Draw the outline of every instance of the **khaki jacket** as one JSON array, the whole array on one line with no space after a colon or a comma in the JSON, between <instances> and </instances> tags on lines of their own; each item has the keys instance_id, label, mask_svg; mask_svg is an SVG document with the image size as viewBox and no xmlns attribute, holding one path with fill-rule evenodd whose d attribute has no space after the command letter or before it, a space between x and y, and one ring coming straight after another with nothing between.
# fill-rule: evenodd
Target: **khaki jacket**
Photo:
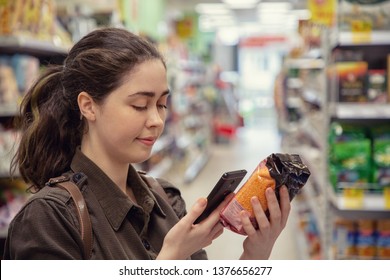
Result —
<instances>
[{"instance_id":1,"label":"khaki jacket","mask_svg":"<svg viewBox=\"0 0 390 280\"><path fill-rule=\"evenodd\" d=\"M127 182L129 187L131 187L138 202L138 205L132 202L103 171L77 149L71 165L71 170L74 174L73 181L79 186L87 205L92 224L93 234L93 246L91 259L108 259L117 260L140 259L155 259L161 249L165 235L186 213L186 207L179 190L166 181L158 179L168 196L168 201L146 185L134 168L130 165ZM61 188L45 186L37 193L33 195L11 222L5 246L4 259L39 259L43 260L52 259L83 259L83 245L75 205L68 192ZM191 259L208 259L205 250L201 250L191 256Z\"/></svg>"}]
</instances>

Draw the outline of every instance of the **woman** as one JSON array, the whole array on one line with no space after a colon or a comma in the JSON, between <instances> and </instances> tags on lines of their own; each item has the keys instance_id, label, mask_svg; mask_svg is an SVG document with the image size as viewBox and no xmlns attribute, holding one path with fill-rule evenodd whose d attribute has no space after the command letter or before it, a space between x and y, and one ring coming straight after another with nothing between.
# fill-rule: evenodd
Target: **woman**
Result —
<instances>
[{"instance_id":1,"label":"woman","mask_svg":"<svg viewBox=\"0 0 390 280\"><path fill-rule=\"evenodd\" d=\"M207 259L204 248L222 233L223 228L219 221L219 213L224 203L199 225L193 223L208 203L205 198L199 198L187 214L180 192L166 181L159 180L168 195L170 201L147 187L132 165L147 160L154 144L163 131L169 93L164 60L154 46L145 40L123 29L105 28L90 33L80 40L70 51L62 66L50 67L37 81L26 94L21 106L22 132L21 142L13 163L14 168L18 167L24 180L31 183L37 192L16 216L10 226L4 255L4 259L83 259L83 245L74 202L65 190L44 185L49 179L64 174L76 183L82 192L92 221L93 239L91 259ZM267 197L271 215L270 222L266 217L257 199L252 199L260 229L254 229L246 213L242 213L242 220L248 237L243 244L242 259L261 259L268 258L274 243L286 223L290 207L287 190L281 190L281 207L271 189L267 191Z\"/></svg>"}]
</instances>

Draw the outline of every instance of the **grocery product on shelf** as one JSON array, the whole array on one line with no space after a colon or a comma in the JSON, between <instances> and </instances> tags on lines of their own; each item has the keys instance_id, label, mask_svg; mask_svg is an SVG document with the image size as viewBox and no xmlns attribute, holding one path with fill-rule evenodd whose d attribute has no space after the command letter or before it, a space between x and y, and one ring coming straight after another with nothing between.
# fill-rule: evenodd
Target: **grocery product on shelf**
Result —
<instances>
[{"instance_id":1,"label":"grocery product on shelf","mask_svg":"<svg viewBox=\"0 0 390 280\"><path fill-rule=\"evenodd\" d=\"M387 90L387 83L386 70L384 69L370 69L367 73L367 97L368 101L372 102L385 103L389 101Z\"/></svg>"},{"instance_id":2,"label":"grocery product on shelf","mask_svg":"<svg viewBox=\"0 0 390 280\"><path fill-rule=\"evenodd\" d=\"M367 62L362 61L358 62L337 62L334 67L334 71L335 79L337 84L338 100L340 102L366 102L368 98L367 98L365 89L366 87L366 78L368 66Z\"/></svg>"},{"instance_id":3,"label":"grocery product on shelf","mask_svg":"<svg viewBox=\"0 0 390 280\"><path fill-rule=\"evenodd\" d=\"M373 161L373 183L378 184L379 188L390 187L390 127L387 125L381 125L383 126L376 127L372 129L372 133Z\"/></svg>"},{"instance_id":4,"label":"grocery product on shelf","mask_svg":"<svg viewBox=\"0 0 390 280\"><path fill-rule=\"evenodd\" d=\"M329 140L329 160L330 178L335 191L342 191L343 184L347 186L360 185L366 184L371 182L371 142L367 135L366 129L365 127L342 124L335 122L331 124Z\"/></svg>"},{"instance_id":5,"label":"grocery product on shelf","mask_svg":"<svg viewBox=\"0 0 390 280\"><path fill-rule=\"evenodd\" d=\"M25 1L17 0L5 0L0 2L0 155L1 159L0 166L0 240L2 249L7 232L9 222L25 202L28 196L26 192L27 186L19 177L16 171L11 179L10 170L11 161L18 145L19 133L15 128L14 121L18 119L19 105L23 96L28 88L38 76L41 68L48 64L62 63L70 43L69 36L57 25L55 18L54 1L50 0Z\"/></svg>"},{"instance_id":6,"label":"grocery product on shelf","mask_svg":"<svg viewBox=\"0 0 390 280\"><path fill-rule=\"evenodd\" d=\"M28 55L19 54L7 55L0 55L0 74L2 82L0 88L0 96L1 94L0 102L0 106L4 107L11 106L15 107L25 93L27 89L33 82L39 74L40 69L39 60L35 57Z\"/></svg>"},{"instance_id":7,"label":"grocery product on shelf","mask_svg":"<svg viewBox=\"0 0 390 280\"><path fill-rule=\"evenodd\" d=\"M390 21L389 17L390 5L389 1L377 1L373 0L367 1L343 0L339 2L338 12L339 16L339 26L340 30L351 31L353 30L358 31L381 30L389 30L390 26Z\"/></svg>"},{"instance_id":8,"label":"grocery product on shelf","mask_svg":"<svg viewBox=\"0 0 390 280\"><path fill-rule=\"evenodd\" d=\"M378 258L385 258L389 259L390 257L390 220L379 220L377 223L377 240L376 244L377 250L377 254Z\"/></svg>"},{"instance_id":9,"label":"grocery product on shelf","mask_svg":"<svg viewBox=\"0 0 390 280\"><path fill-rule=\"evenodd\" d=\"M16 179L0 178L0 238L5 238L8 228L9 223L26 201L28 197L26 194L26 184L20 179Z\"/></svg>"},{"instance_id":10,"label":"grocery product on shelf","mask_svg":"<svg viewBox=\"0 0 390 280\"><path fill-rule=\"evenodd\" d=\"M390 219L360 219L357 217L353 219L336 218L335 225L333 231L333 249L334 258L339 259L389 259L390 255Z\"/></svg>"},{"instance_id":11,"label":"grocery product on shelf","mask_svg":"<svg viewBox=\"0 0 390 280\"><path fill-rule=\"evenodd\" d=\"M338 25L333 28L321 28L321 58L324 62L315 76L307 76L312 83L317 82L318 90L314 91L319 105L314 112L306 107L303 92L307 91L309 82L295 79L302 76L302 69L290 63L284 64L287 82L284 87L286 101L290 92L298 96L294 110L299 112L299 118L293 121L287 121L281 126L283 134L282 145L283 150L291 153L303 151L301 156L309 162L308 166L314 166L310 183L316 183L318 190L316 194L309 192L312 188L304 188L301 196L308 210L318 226L318 238L322 247L320 259L374 259L378 258L389 259L387 248L389 234L387 229L378 229L390 218L389 155L389 138L390 128L388 124L390 108L389 102L390 84L389 80L390 66L390 34L387 28L376 28L380 22L365 25L375 18L379 18L387 12L388 2L375 5L371 5L364 1L367 5L357 3L345 5L346 0L338 1ZM353 16L355 11L364 11Z\"/></svg>"}]
</instances>

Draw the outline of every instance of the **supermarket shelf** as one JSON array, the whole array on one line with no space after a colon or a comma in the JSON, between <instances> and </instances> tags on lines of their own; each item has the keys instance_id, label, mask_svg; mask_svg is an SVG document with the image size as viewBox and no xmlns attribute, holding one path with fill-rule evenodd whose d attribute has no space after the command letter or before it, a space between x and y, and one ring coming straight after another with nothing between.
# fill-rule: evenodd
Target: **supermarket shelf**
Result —
<instances>
[{"instance_id":1,"label":"supermarket shelf","mask_svg":"<svg viewBox=\"0 0 390 280\"><path fill-rule=\"evenodd\" d=\"M290 218L295 229L294 232L296 233L294 239L296 243L296 246L298 254L298 258L302 260L306 260L310 259L309 250L309 246L306 238L305 233L300 224L301 223L298 211L296 209L295 205L298 207L301 205L294 204L293 211L291 211Z\"/></svg>"},{"instance_id":2,"label":"supermarket shelf","mask_svg":"<svg viewBox=\"0 0 390 280\"><path fill-rule=\"evenodd\" d=\"M331 203L335 211L341 216L347 218L357 218L355 217L371 219L372 218L390 218L390 208L386 207L384 196L381 194L372 193L367 193L360 199L348 199L343 196L343 194L334 192L330 185L328 195Z\"/></svg>"},{"instance_id":3,"label":"supermarket shelf","mask_svg":"<svg viewBox=\"0 0 390 280\"><path fill-rule=\"evenodd\" d=\"M365 33L341 32L338 34L338 38L336 44L344 46L351 46L360 45L358 46L367 45L385 45L390 44L390 32L388 31L373 31L371 32Z\"/></svg>"},{"instance_id":4,"label":"supermarket shelf","mask_svg":"<svg viewBox=\"0 0 390 280\"><path fill-rule=\"evenodd\" d=\"M172 144L173 144L174 140L174 136L168 134L163 136L162 136L157 140L152 149L152 155L153 155L163 150L168 147Z\"/></svg>"},{"instance_id":5,"label":"supermarket shelf","mask_svg":"<svg viewBox=\"0 0 390 280\"><path fill-rule=\"evenodd\" d=\"M186 183L190 183L199 173L208 161L210 156L209 153L210 152L205 151L204 152L198 155L198 156L191 164L187 169L184 175L184 182Z\"/></svg>"},{"instance_id":6,"label":"supermarket shelf","mask_svg":"<svg viewBox=\"0 0 390 280\"><path fill-rule=\"evenodd\" d=\"M63 46L57 45L53 43L48 41L44 41L26 37L16 36L0 36L0 51L4 53L22 53L32 55L40 57L65 56L68 52L68 48Z\"/></svg>"},{"instance_id":7,"label":"supermarket shelf","mask_svg":"<svg viewBox=\"0 0 390 280\"><path fill-rule=\"evenodd\" d=\"M330 112L330 116L341 119L390 119L390 104L382 104L360 103L332 103L329 108Z\"/></svg>"},{"instance_id":8,"label":"supermarket shelf","mask_svg":"<svg viewBox=\"0 0 390 280\"><path fill-rule=\"evenodd\" d=\"M155 165L152 169L147 172L149 176L156 177L161 177L168 172L168 171L171 167L173 163L173 162L170 158L166 157L161 161L161 162Z\"/></svg>"},{"instance_id":9,"label":"supermarket shelf","mask_svg":"<svg viewBox=\"0 0 390 280\"><path fill-rule=\"evenodd\" d=\"M324 211L322 203L324 200L321 195L315 196L313 186L309 185L303 188L303 193L307 199L307 203L316 219L318 228L319 231L321 236L325 236L325 222L323 218L324 216Z\"/></svg>"},{"instance_id":10,"label":"supermarket shelf","mask_svg":"<svg viewBox=\"0 0 390 280\"><path fill-rule=\"evenodd\" d=\"M16 115L17 113L18 115L18 106L15 102L14 104L10 104L4 105L5 104L0 104L0 117L11 117Z\"/></svg>"},{"instance_id":11,"label":"supermarket shelf","mask_svg":"<svg viewBox=\"0 0 390 280\"><path fill-rule=\"evenodd\" d=\"M300 58L298 59L287 59L285 63L286 67L300 69L320 69L324 68L325 64L324 60L322 59L304 58Z\"/></svg>"},{"instance_id":12,"label":"supermarket shelf","mask_svg":"<svg viewBox=\"0 0 390 280\"><path fill-rule=\"evenodd\" d=\"M318 123L318 118L317 120L306 118L305 117L302 121L301 127L304 134L305 133L308 137L308 138L312 140L315 145L320 149L323 149L324 145L324 141L325 137L324 132L320 130L321 126L322 125Z\"/></svg>"}]
</instances>

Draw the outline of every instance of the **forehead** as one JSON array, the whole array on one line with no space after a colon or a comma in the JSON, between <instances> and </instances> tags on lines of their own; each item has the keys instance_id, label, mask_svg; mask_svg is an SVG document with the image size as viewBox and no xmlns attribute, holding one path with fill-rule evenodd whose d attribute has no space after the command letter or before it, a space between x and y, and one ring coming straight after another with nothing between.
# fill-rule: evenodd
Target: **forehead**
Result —
<instances>
[{"instance_id":1,"label":"forehead","mask_svg":"<svg viewBox=\"0 0 390 280\"><path fill-rule=\"evenodd\" d=\"M150 82L152 77L166 78L166 69L164 64L161 60L157 59L152 59L154 60L147 60L140 63L135 66L129 71L124 76L124 80L131 80L144 78L145 79L149 79L149 83Z\"/></svg>"},{"instance_id":2,"label":"forehead","mask_svg":"<svg viewBox=\"0 0 390 280\"><path fill-rule=\"evenodd\" d=\"M120 86L115 90L112 93L131 95L138 92L152 92L158 95L168 90L168 85L165 65L161 62L163 61L156 59L143 62L139 64L131 70L124 75Z\"/></svg>"}]
</instances>

